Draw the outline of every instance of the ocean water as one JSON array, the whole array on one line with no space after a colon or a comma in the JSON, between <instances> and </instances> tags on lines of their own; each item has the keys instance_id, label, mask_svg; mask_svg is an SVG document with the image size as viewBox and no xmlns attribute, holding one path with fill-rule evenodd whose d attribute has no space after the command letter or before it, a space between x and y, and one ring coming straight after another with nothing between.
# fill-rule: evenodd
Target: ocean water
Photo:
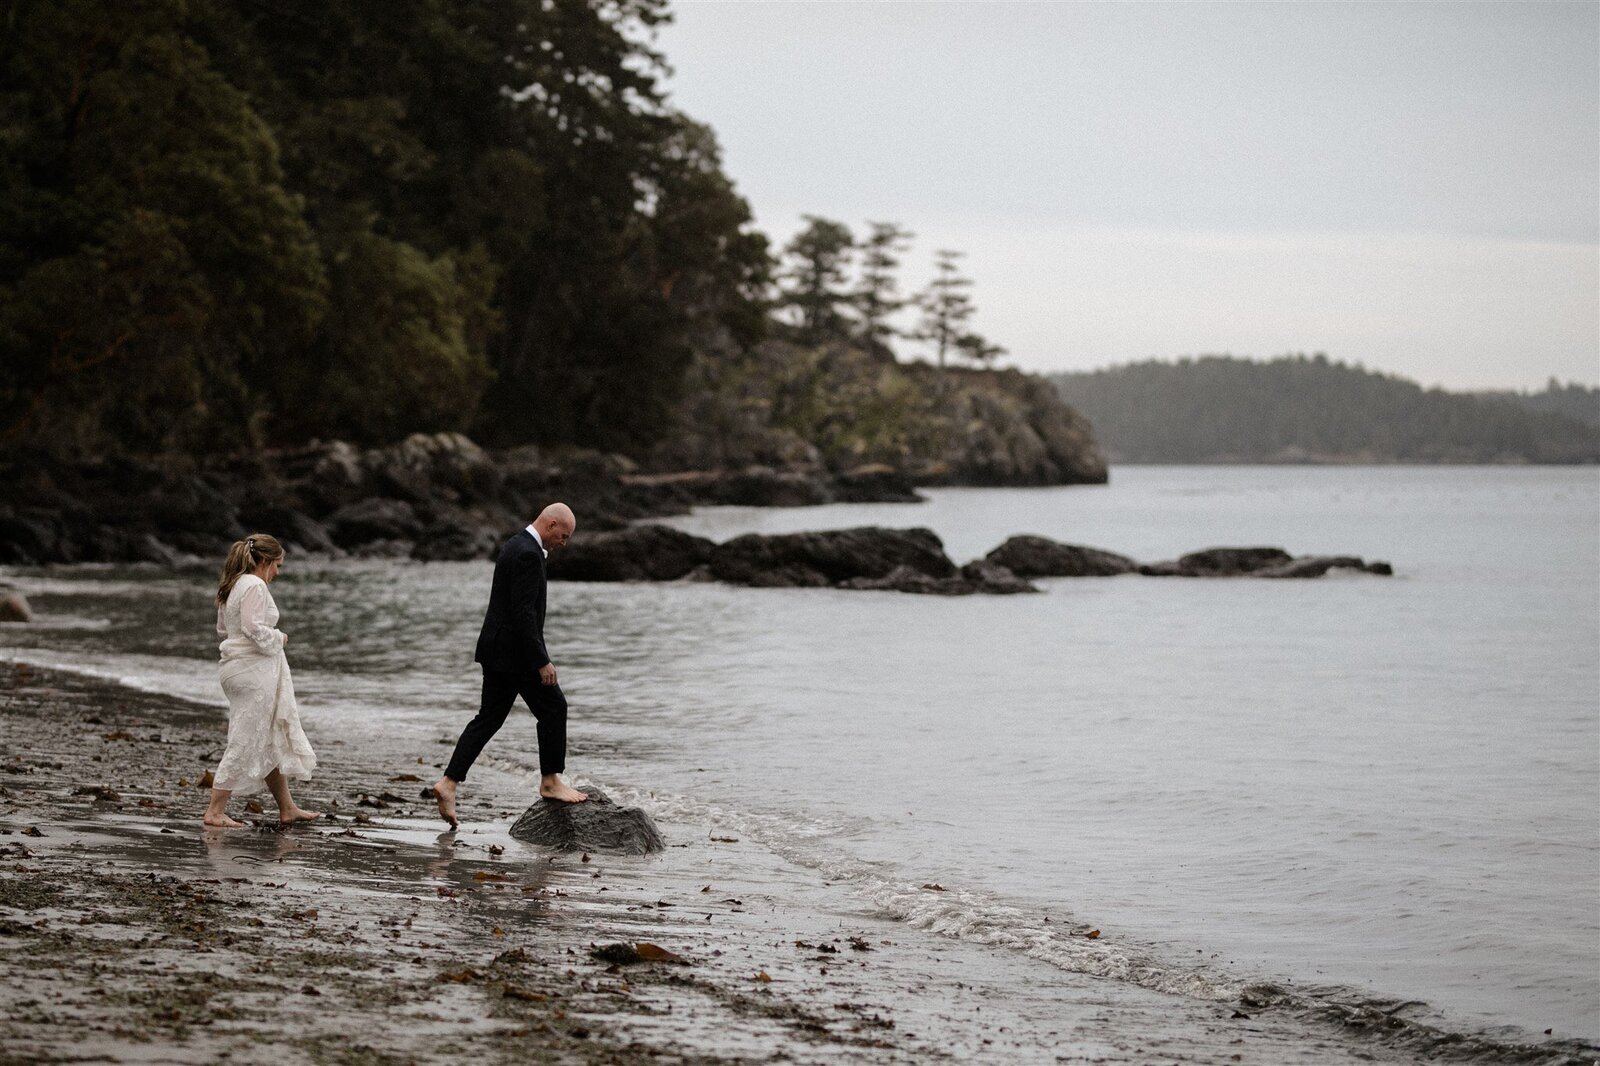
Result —
<instances>
[{"instance_id":1,"label":"ocean water","mask_svg":"<svg viewBox=\"0 0 1600 1066\"><path fill-rule=\"evenodd\" d=\"M836 892L908 924L1052 966L1218 1001L1267 995L1316 1015L1372 1005L1437 1029L1507 1041L1600 1040L1600 471L1539 468L1122 468L1110 486L1028 490L937 489L926 504L703 510L672 524L710 537L873 524L931 527L959 563L1025 531L1156 561L1207 546L1257 544L1391 561L1395 578L1337 572L1319 580L1053 579L1038 596L943 598L820 590L758 590L703 584L553 586L547 636L573 710L570 776L596 781L667 818L723 826L827 877ZM276 587L308 727L358 738L453 738L476 705L477 676L469 658L491 576L487 564L290 561ZM208 574L135 569L8 570L42 615L34 626L0 626L0 656L71 667L217 703ZM517 714L488 751L490 765L530 774L536 765L532 721Z\"/></svg>"}]
</instances>

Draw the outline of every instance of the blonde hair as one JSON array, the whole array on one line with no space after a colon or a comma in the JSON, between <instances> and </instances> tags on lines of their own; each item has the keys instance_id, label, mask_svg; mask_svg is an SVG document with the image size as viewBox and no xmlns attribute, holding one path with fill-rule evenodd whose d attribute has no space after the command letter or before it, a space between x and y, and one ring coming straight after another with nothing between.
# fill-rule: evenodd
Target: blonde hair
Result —
<instances>
[{"instance_id":1,"label":"blonde hair","mask_svg":"<svg viewBox=\"0 0 1600 1066\"><path fill-rule=\"evenodd\" d=\"M220 606L225 605L238 578L252 571L262 563L283 558L285 551L279 541L271 535L260 533L252 533L244 540L233 542L220 573L216 602Z\"/></svg>"}]
</instances>

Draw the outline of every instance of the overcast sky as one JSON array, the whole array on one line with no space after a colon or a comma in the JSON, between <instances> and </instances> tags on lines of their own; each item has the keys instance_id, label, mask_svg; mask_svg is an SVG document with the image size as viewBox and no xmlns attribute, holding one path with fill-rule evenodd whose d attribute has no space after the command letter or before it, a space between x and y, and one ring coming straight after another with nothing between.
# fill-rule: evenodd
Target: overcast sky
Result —
<instances>
[{"instance_id":1,"label":"overcast sky","mask_svg":"<svg viewBox=\"0 0 1600 1066\"><path fill-rule=\"evenodd\" d=\"M656 40L674 70L672 102L717 131L731 175L776 244L788 240L806 213L837 219L863 234L866 220L896 221L918 234L903 275L911 288L924 282L935 248L961 249L978 307L976 330L1010 350L1009 364L1032 370L1085 369L1137 359L1223 352L1260 357L1312 350L1449 388L1540 387L1550 375L1595 385L1600 370L1600 3L1068 3L677 0L674 21Z\"/></svg>"}]
</instances>

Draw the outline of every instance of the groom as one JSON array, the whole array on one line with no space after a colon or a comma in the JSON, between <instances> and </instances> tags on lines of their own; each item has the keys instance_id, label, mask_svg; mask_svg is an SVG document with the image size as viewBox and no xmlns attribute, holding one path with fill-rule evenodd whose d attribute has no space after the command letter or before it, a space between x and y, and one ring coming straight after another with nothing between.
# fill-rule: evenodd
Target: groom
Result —
<instances>
[{"instance_id":1,"label":"groom","mask_svg":"<svg viewBox=\"0 0 1600 1066\"><path fill-rule=\"evenodd\" d=\"M574 803L589 798L560 779L565 760L567 703L557 681L557 672L546 649L543 632L546 609L545 557L566 543L575 530L575 515L564 503L553 503L502 547L496 563L488 608L476 647L475 660L483 666L483 682L480 710L462 732L444 774L431 790L443 818L454 828L459 825L455 807L456 789L487 742L503 724L516 697L519 693L536 718L541 778L539 793L543 798Z\"/></svg>"}]
</instances>

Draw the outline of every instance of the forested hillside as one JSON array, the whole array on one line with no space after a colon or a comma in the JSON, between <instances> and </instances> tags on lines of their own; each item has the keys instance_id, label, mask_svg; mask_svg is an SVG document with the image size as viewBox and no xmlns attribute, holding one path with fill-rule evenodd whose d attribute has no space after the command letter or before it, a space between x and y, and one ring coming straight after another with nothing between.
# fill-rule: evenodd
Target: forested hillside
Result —
<instances>
[{"instance_id":1,"label":"forested hillside","mask_svg":"<svg viewBox=\"0 0 1600 1066\"><path fill-rule=\"evenodd\" d=\"M1600 387L1589 387L1574 383L1563 384L1552 377L1543 391L1498 391L1474 393L1481 397L1512 400L1531 410L1562 414L1594 426L1600 426Z\"/></svg>"},{"instance_id":2,"label":"forested hillside","mask_svg":"<svg viewBox=\"0 0 1600 1066\"><path fill-rule=\"evenodd\" d=\"M1396 377L1318 356L1290 355L1263 362L1216 355L1170 362L1147 361L1092 372L1059 374L1052 377L1065 400L1089 418L1111 461L1188 463L1263 462L1579 463L1600 461L1600 429L1561 414L1532 410L1518 399L1450 393Z\"/></svg>"},{"instance_id":3,"label":"forested hillside","mask_svg":"<svg viewBox=\"0 0 1600 1066\"><path fill-rule=\"evenodd\" d=\"M771 258L721 166L712 133L665 103L649 29L666 16L665 0L202 0L5 0L0 18L0 444L46 445L55 453L204 452L328 436L387 442L414 430L466 429L490 443L575 442L606 448L638 447L663 431L697 340L711 335L753 341L763 326L760 292Z\"/></svg>"}]
</instances>

